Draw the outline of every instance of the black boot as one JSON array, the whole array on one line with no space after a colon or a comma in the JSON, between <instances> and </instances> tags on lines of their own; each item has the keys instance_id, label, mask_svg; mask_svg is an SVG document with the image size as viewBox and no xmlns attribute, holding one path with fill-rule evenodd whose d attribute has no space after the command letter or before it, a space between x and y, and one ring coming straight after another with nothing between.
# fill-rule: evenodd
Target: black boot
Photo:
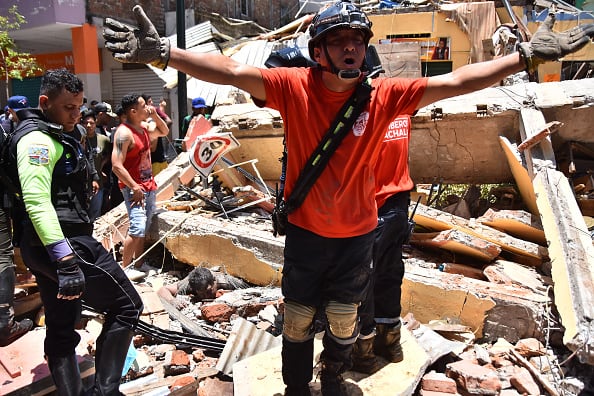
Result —
<instances>
[{"instance_id":1,"label":"black boot","mask_svg":"<svg viewBox=\"0 0 594 396\"><path fill-rule=\"evenodd\" d=\"M75 354L63 357L54 357L48 356L47 359L48 364L52 377L57 388L57 394L60 396L80 396L84 395L82 381L80 375L78 363Z\"/></svg>"},{"instance_id":2,"label":"black boot","mask_svg":"<svg viewBox=\"0 0 594 396\"><path fill-rule=\"evenodd\" d=\"M401 362L403 359L403 351L400 343L401 333L401 322L399 321L395 326L384 324L380 324L376 325L376 334L373 348L376 355L381 356L393 363Z\"/></svg>"},{"instance_id":3,"label":"black boot","mask_svg":"<svg viewBox=\"0 0 594 396\"><path fill-rule=\"evenodd\" d=\"M320 380L321 384L321 392L323 396L347 396L346 386L342 374L351 368L351 360L352 344L340 344L326 334L324 334L323 343L324 348L320 356L321 364Z\"/></svg>"},{"instance_id":4,"label":"black boot","mask_svg":"<svg viewBox=\"0 0 594 396\"><path fill-rule=\"evenodd\" d=\"M311 396L309 385L313 375L313 362L314 342L313 338L304 342L293 342L286 340L283 336L282 351L282 370L283 380L286 386L285 392L285 396Z\"/></svg>"},{"instance_id":5,"label":"black boot","mask_svg":"<svg viewBox=\"0 0 594 396\"><path fill-rule=\"evenodd\" d=\"M22 321L18 322L14 320L14 311L13 304L15 283L16 279L14 268L8 268L0 273L0 347L7 346L28 332L33 326L33 322L29 319L23 319Z\"/></svg>"},{"instance_id":6,"label":"black boot","mask_svg":"<svg viewBox=\"0 0 594 396\"><path fill-rule=\"evenodd\" d=\"M133 331L119 326L115 327L101 333L97 340L97 352L95 358L95 379L93 387L88 394L95 396L106 396L123 395L119 391L123 368L133 335Z\"/></svg>"},{"instance_id":7,"label":"black boot","mask_svg":"<svg viewBox=\"0 0 594 396\"><path fill-rule=\"evenodd\" d=\"M372 335L367 338L358 338L353 346L352 353L352 366L351 370L366 374L372 374L380 370L382 366L375 355L373 350L374 336Z\"/></svg>"}]
</instances>

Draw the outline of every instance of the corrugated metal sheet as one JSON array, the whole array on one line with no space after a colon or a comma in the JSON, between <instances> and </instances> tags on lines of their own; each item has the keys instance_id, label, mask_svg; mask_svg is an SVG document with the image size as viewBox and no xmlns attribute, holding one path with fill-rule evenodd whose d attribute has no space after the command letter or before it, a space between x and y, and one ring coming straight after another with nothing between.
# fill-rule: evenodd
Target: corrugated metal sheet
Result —
<instances>
[{"instance_id":1,"label":"corrugated metal sheet","mask_svg":"<svg viewBox=\"0 0 594 396\"><path fill-rule=\"evenodd\" d=\"M214 38L213 31L213 27L210 21L207 21L194 26L187 29L185 33L186 39L186 50L196 46L213 40ZM168 36L172 46L177 47L177 35Z\"/></svg>"},{"instance_id":2,"label":"corrugated metal sheet","mask_svg":"<svg viewBox=\"0 0 594 396\"><path fill-rule=\"evenodd\" d=\"M112 95L113 95L112 102L115 104L120 103L122 97L127 94L132 93L143 93L152 96L156 102L161 97L165 96L165 90L163 81L156 76L149 68L141 68L139 69L128 70L118 69L112 69L112 78L113 88Z\"/></svg>"},{"instance_id":3,"label":"corrugated metal sheet","mask_svg":"<svg viewBox=\"0 0 594 396\"><path fill-rule=\"evenodd\" d=\"M172 89L177 85L178 71L170 67L163 70L150 65L148 65L154 73L159 78L163 81L164 85L167 89ZM220 51L216 44L212 42L194 46L188 49L189 52L196 53L204 53L215 52L220 53Z\"/></svg>"},{"instance_id":4,"label":"corrugated metal sheet","mask_svg":"<svg viewBox=\"0 0 594 396\"><path fill-rule=\"evenodd\" d=\"M264 63L272 51L289 46L293 46L296 42L307 55L307 39L301 35L295 40L288 40L281 42L277 42L265 40L251 40L245 41L228 51L234 52L230 57L236 61L258 67L265 67ZM207 105L212 106L227 102L236 94L250 96L233 86L213 84L189 76L187 83L187 98L203 97ZM188 51L200 53L213 52L221 52L214 42L213 26L207 21L186 30L186 47ZM177 70L168 67L165 71L149 66L158 77L163 80L166 89L171 90L175 89L177 85ZM168 36L173 46L176 46L177 35Z\"/></svg>"},{"instance_id":5,"label":"corrugated metal sheet","mask_svg":"<svg viewBox=\"0 0 594 396\"><path fill-rule=\"evenodd\" d=\"M299 39L297 41L291 40L287 40L282 43L263 40L255 40L242 43L237 51L230 57L238 62L258 67L265 67L264 64L272 51L285 47L295 45L295 43L303 48L303 40ZM233 92L244 92L235 87L227 85L218 85L202 81L194 78L190 78L187 83L187 91L188 97L203 97L209 106L217 105L226 102L233 94ZM307 44L305 40L305 53L307 53Z\"/></svg>"},{"instance_id":6,"label":"corrugated metal sheet","mask_svg":"<svg viewBox=\"0 0 594 396\"><path fill-rule=\"evenodd\" d=\"M280 346L282 342L281 336L275 337L271 334L265 331L258 329L255 325L240 317L235 321L230 335L228 338L223 351L217 362L216 369L228 375L232 375L233 364L246 358L276 347Z\"/></svg>"}]
</instances>

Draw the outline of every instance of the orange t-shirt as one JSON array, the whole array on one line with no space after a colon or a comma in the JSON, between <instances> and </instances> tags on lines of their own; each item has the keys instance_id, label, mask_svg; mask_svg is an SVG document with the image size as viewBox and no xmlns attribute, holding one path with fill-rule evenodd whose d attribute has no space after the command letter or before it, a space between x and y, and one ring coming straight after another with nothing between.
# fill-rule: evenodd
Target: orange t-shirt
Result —
<instances>
[{"instance_id":1,"label":"orange t-shirt","mask_svg":"<svg viewBox=\"0 0 594 396\"><path fill-rule=\"evenodd\" d=\"M377 210L375 200L375 185L374 169L386 131L397 114L411 114L415 111L427 84L427 79L376 78L372 83L371 99L356 121L350 133L344 138L299 208L288 216L291 223L324 237L341 238L361 235L371 231L377 226ZM257 105L278 109L283 119L288 159L284 197L289 196L300 172L335 118L342 105L349 99L355 89L345 92L334 92L326 88L321 77L321 70L314 68L274 68L261 70L266 90L266 102L255 101Z\"/></svg>"},{"instance_id":2,"label":"orange t-shirt","mask_svg":"<svg viewBox=\"0 0 594 396\"><path fill-rule=\"evenodd\" d=\"M375 167L376 189L376 199L377 207L380 208L385 204L386 199L398 192L409 191L413 188L414 184L410 176L408 158L411 121L410 115L399 115L388 126L381 147L380 156Z\"/></svg>"}]
</instances>

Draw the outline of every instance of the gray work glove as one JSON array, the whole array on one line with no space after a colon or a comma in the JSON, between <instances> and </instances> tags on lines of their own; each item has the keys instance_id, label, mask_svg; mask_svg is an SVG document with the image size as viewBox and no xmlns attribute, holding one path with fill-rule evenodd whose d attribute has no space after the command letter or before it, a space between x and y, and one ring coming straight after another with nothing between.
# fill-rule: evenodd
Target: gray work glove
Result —
<instances>
[{"instance_id":1,"label":"gray work glove","mask_svg":"<svg viewBox=\"0 0 594 396\"><path fill-rule=\"evenodd\" d=\"M525 59L528 73L532 73L537 69L538 65L548 61L555 61L566 55L577 51L589 43L594 35L594 24L586 24L577 26L563 32L557 33L552 31L553 26L556 18L554 13L549 13L546 19L535 33L529 42L520 43L518 49L523 58Z\"/></svg>"},{"instance_id":2,"label":"gray work glove","mask_svg":"<svg viewBox=\"0 0 594 396\"><path fill-rule=\"evenodd\" d=\"M71 258L56 262L58 283L58 298L64 298L68 299L77 298L84 292L85 286L85 278L83 273L78 264L79 260L76 256Z\"/></svg>"},{"instance_id":3,"label":"gray work glove","mask_svg":"<svg viewBox=\"0 0 594 396\"><path fill-rule=\"evenodd\" d=\"M137 63L150 64L164 70L167 66L170 55L170 41L166 38L160 38L154 26L145 13L140 5L134 5L133 10L139 27L133 29L111 18L106 18L104 24L103 36L106 42L105 47L112 52L114 59L123 63Z\"/></svg>"}]
</instances>

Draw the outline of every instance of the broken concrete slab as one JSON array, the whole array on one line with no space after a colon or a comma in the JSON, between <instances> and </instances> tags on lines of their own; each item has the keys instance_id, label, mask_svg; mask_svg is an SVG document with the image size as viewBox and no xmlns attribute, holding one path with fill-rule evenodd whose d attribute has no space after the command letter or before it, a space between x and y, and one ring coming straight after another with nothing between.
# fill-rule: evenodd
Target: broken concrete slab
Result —
<instances>
[{"instance_id":1,"label":"broken concrete slab","mask_svg":"<svg viewBox=\"0 0 594 396\"><path fill-rule=\"evenodd\" d=\"M429 365L430 359L422 347L408 330L403 327L401 340L405 359L399 363L388 363L384 360L385 366L373 375L367 375L350 371L342 375L347 383L347 391L352 395L395 395L407 396L413 394L423 374ZM233 365L234 381L234 396L266 396L285 393L281 370L281 346L240 361ZM321 396L319 379L316 374L318 370L316 367L310 386L312 396ZM321 334L317 334L314 344L314 359L311 366L315 366L322 348Z\"/></svg>"},{"instance_id":2,"label":"broken concrete slab","mask_svg":"<svg viewBox=\"0 0 594 396\"><path fill-rule=\"evenodd\" d=\"M436 319L449 319L470 327L478 339L494 341L501 337L514 342L520 339L533 337L544 340L545 332L544 326L546 311L545 307L552 302L545 292L537 292L512 285L500 285L458 275L445 273L435 269L422 268L415 265L406 264L405 276L403 281L401 303L403 315L411 311L417 320L425 324Z\"/></svg>"},{"instance_id":3,"label":"broken concrete slab","mask_svg":"<svg viewBox=\"0 0 594 396\"><path fill-rule=\"evenodd\" d=\"M549 253L552 265L552 277L554 281L555 303L559 311L565 330L563 340L567 347L576 352L580 361L594 365L594 339L589 336L594 330L594 246L568 180L563 174L555 169L555 159L550 138L545 138L537 145L524 151L529 174L532 178L538 208L540 212L544 231L549 245ZM531 136L532 132L542 127L545 123L544 115L540 110L524 108L521 112L520 130L523 139Z\"/></svg>"},{"instance_id":4,"label":"broken concrete slab","mask_svg":"<svg viewBox=\"0 0 594 396\"><path fill-rule=\"evenodd\" d=\"M175 226L177 228L166 238L164 244L177 260L192 265L197 265L201 264L208 267L220 266L226 273L243 279L252 284L262 286L280 286L283 257L284 238L275 238L269 229L257 229L257 225L235 220L214 219L203 216L177 212L160 212L152 219L155 226L150 228L163 235ZM153 234L152 238L157 237Z\"/></svg>"},{"instance_id":5,"label":"broken concrete slab","mask_svg":"<svg viewBox=\"0 0 594 396\"><path fill-rule=\"evenodd\" d=\"M555 134L559 140L568 141L593 142L594 138L591 133L590 120L594 119L594 108L591 104L594 87L594 79L545 83L540 84L532 83L490 88L436 102L422 109L411 119L412 125L410 148L410 164L411 176L416 183L431 183L437 180L447 183L503 183L512 181L512 176L498 141L500 135L515 143L521 141L518 132L519 123L518 110L524 106L524 99L528 100L533 99L541 109L547 121L559 121L565 125ZM436 117L440 112L444 116ZM483 111L479 110L482 104Z\"/></svg>"},{"instance_id":6,"label":"broken concrete slab","mask_svg":"<svg viewBox=\"0 0 594 396\"><path fill-rule=\"evenodd\" d=\"M505 260L496 260L495 262L488 265L483 268L483 274L492 283L517 285L515 286L528 288L537 292L544 293L553 283L551 278L544 276L537 272L534 268Z\"/></svg>"}]
</instances>

